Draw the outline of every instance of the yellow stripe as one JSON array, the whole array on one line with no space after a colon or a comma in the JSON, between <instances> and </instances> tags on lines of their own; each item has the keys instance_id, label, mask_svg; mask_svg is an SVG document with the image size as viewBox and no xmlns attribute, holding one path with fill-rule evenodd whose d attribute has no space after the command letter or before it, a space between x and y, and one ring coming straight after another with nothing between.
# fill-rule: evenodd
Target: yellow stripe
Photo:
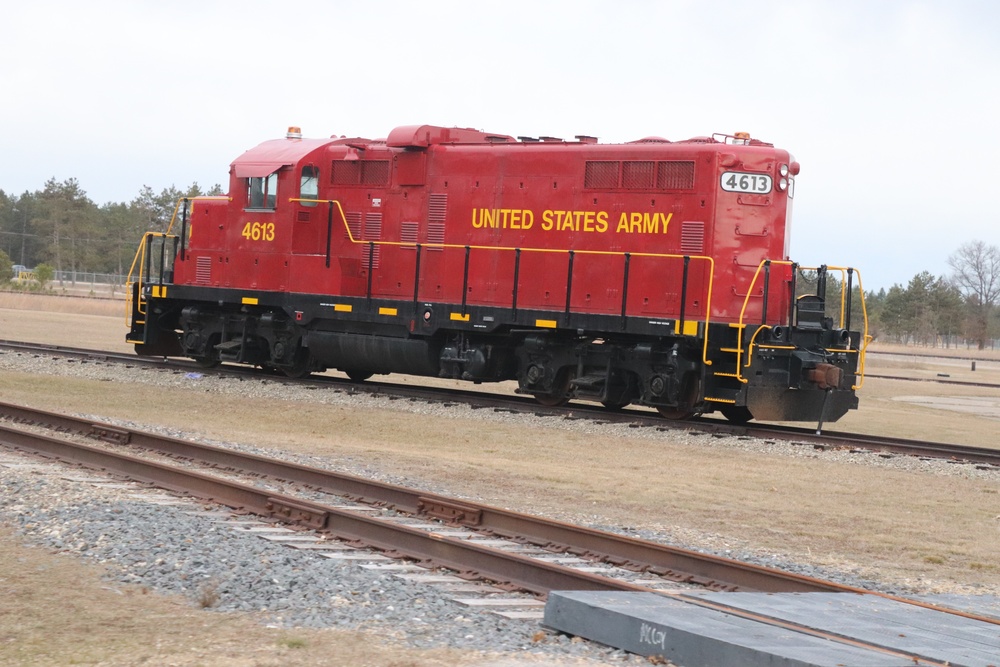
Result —
<instances>
[{"instance_id":1,"label":"yellow stripe","mask_svg":"<svg viewBox=\"0 0 1000 667\"><path fill-rule=\"evenodd\" d=\"M378 311L379 315L396 316L397 314L397 308L392 308L380 307Z\"/></svg>"},{"instance_id":2,"label":"yellow stripe","mask_svg":"<svg viewBox=\"0 0 1000 667\"><path fill-rule=\"evenodd\" d=\"M557 322L553 320L536 320L536 327L553 328L557 328Z\"/></svg>"},{"instance_id":3,"label":"yellow stripe","mask_svg":"<svg viewBox=\"0 0 1000 667\"><path fill-rule=\"evenodd\" d=\"M249 305L258 305L258 298L252 297L242 297L242 304Z\"/></svg>"},{"instance_id":4,"label":"yellow stripe","mask_svg":"<svg viewBox=\"0 0 1000 667\"><path fill-rule=\"evenodd\" d=\"M734 400L717 398L705 397L705 401L728 404L734 404L737 402Z\"/></svg>"},{"instance_id":5,"label":"yellow stripe","mask_svg":"<svg viewBox=\"0 0 1000 667\"><path fill-rule=\"evenodd\" d=\"M457 321L468 322L470 318L469 314L451 313L449 318L453 321Z\"/></svg>"},{"instance_id":6,"label":"yellow stripe","mask_svg":"<svg viewBox=\"0 0 1000 667\"><path fill-rule=\"evenodd\" d=\"M681 330L680 321L675 322L675 333L676 333L688 336L696 336L698 332L698 321L686 320L683 324L683 333Z\"/></svg>"},{"instance_id":7,"label":"yellow stripe","mask_svg":"<svg viewBox=\"0 0 1000 667\"><path fill-rule=\"evenodd\" d=\"M352 312L353 306L349 304L334 304L334 310L337 312Z\"/></svg>"}]
</instances>

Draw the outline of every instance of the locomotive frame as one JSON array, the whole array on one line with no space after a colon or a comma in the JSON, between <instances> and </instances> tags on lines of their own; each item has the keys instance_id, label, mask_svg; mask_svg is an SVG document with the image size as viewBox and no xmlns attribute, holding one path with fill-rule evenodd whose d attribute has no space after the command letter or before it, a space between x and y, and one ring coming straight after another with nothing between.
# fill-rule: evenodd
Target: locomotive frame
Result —
<instances>
[{"instance_id":1,"label":"locomotive frame","mask_svg":"<svg viewBox=\"0 0 1000 667\"><path fill-rule=\"evenodd\" d=\"M680 194L674 197L673 212L626 215L624 204L618 230L662 228L664 237L647 246L607 247L578 240L589 231L610 225L606 211L544 211L540 216L529 205L496 209L472 207L470 232L458 236L459 243L397 217L396 238L372 238L340 198L322 198L319 186L306 183L320 168L312 160L287 157L301 140L290 132L279 168L274 161L259 166L261 152L250 151L234 163L229 198L182 198L167 233L146 233L129 276L129 340L141 355L192 357L207 367L225 361L278 369L293 377L334 367L357 381L377 373L411 373L481 382L518 381L517 392L533 395L540 403L558 405L572 399L594 400L614 409L637 403L678 419L717 410L731 420L833 421L858 405L856 392L863 382L867 313L862 331L852 330L851 294L860 275L853 268L818 266L816 293L795 297L797 265L784 256L753 261L753 270L719 268L724 252L672 252L664 239L673 213L687 216ZM474 147L494 151L511 149L512 138L425 126L396 129L383 145L365 140L331 140L302 146L298 156L317 150L341 151L344 162L362 162L356 152L385 150L395 158L417 156L427 163L446 165L444 154L431 151ZM337 288L313 291L268 280L280 272L260 269L255 282L230 269L211 283L204 275L214 267L254 256L253 264L298 261L294 245L269 257L253 249L254 242L281 233L281 212L323 224L313 226L304 263L322 280L339 269L344 277ZM715 189L721 197L726 177L764 155L775 171L755 173L744 188L762 188L790 176L788 164L768 154L770 145L738 136L696 142L723 174ZM391 184L367 188L369 200L387 208L411 196L417 200L421 180L394 162ZM535 223L541 227L563 212L572 233L569 244L504 242L515 229L523 242ZM296 196L277 199L271 177L289 168L303 175ZM840 304L827 316L826 280L829 270L841 273ZM443 218L427 182L426 219ZM764 197L742 191L734 176L729 185L763 211ZM580 150L597 151L596 139L578 136ZM748 156L737 159L732 151L750 145ZM768 235L767 226L738 240ZM758 250L773 249L775 233ZM225 237L199 240L216 230Z\"/></svg>"}]
</instances>

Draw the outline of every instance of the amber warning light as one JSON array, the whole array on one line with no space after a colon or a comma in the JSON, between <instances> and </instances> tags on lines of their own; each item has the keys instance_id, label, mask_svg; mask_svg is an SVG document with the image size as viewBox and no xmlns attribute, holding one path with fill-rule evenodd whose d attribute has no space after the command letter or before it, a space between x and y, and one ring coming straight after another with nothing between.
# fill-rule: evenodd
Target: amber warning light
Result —
<instances>
[{"instance_id":1,"label":"amber warning light","mask_svg":"<svg viewBox=\"0 0 1000 667\"><path fill-rule=\"evenodd\" d=\"M301 139L302 135L300 127L294 126L289 126L286 136L286 138L291 139Z\"/></svg>"}]
</instances>

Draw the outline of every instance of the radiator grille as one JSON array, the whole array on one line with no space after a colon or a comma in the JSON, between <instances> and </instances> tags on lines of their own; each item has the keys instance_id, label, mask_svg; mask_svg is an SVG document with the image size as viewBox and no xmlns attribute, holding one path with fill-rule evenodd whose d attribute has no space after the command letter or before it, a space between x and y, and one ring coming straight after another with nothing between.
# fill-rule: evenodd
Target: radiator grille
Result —
<instances>
[{"instance_id":1,"label":"radiator grille","mask_svg":"<svg viewBox=\"0 0 1000 667\"><path fill-rule=\"evenodd\" d=\"M372 161L365 161L361 162L361 184L366 185L384 185L388 183L389 177L389 160L374 160Z\"/></svg>"},{"instance_id":2,"label":"radiator grille","mask_svg":"<svg viewBox=\"0 0 1000 667\"><path fill-rule=\"evenodd\" d=\"M331 163L331 180L333 185L386 185L389 180L389 160L336 160Z\"/></svg>"},{"instance_id":3,"label":"radiator grille","mask_svg":"<svg viewBox=\"0 0 1000 667\"><path fill-rule=\"evenodd\" d=\"M694 188L694 181L695 165L693 161L665 161L658 163L657 176L657 188L667 190L690 189Z\"/></svg>"},{"instance_id":4,"label":"radiator grille","mask_svg":"<svg viewBox=\"0 0 1000 667\"><path fill-rule=\"evenodd\" d=\"M622 187L629 189L652 189L654 184L655 164L653 161L626 161L622 163Z\"/></svg>"},{"instance_id":5,"label":"radiator grille","mask_svg":"<svg viewBox=\"0 0 1000 667\"><path fill-rule=\"evenodd\" d=\"M607 189L618 187L619 165L618 161L587 161L585 169L585 188L600 189Z\"/></svg>"},{"instance_id":6,"label":"radiator grille","mask_svg":"<svg viewBox=\"0 0 1000 667\"><path fill-rule=\"evenodd\" d=\"M332 162L331 171L331 180L333 185L351 185L359 183L360 170L358 161L347 161L340 160Z\"/></svg>"}]
</instances>

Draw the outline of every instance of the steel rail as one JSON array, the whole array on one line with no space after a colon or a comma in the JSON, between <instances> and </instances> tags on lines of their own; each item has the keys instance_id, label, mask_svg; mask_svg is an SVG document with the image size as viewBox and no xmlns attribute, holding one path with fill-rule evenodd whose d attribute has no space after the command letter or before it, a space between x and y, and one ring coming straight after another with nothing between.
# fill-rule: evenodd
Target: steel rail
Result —
<instances>
[{"instance_id":1,"label":"steel rail","mask_svg":"<svg viewBox=\"0 0 1000 667\"><path fill-rule=\"evenodd\" d=\"M378 482L248 454L20 407L22 416L39 420L52 418L51 427L78 433L80 424L88 423L89 436L169 453L170 446L180 446L175 455L210 462L211 455L221 455L215 465L235 465L243 472L272 475L307 485L312 482L296 480L297 473L318 474L316 487L322 489L325 480L343 481L357 501L371 501L376 492L389 492L385 499L374 502L406 511L405 506L386 501L394 492L398 501L416 498L417 514L484 529L493 524L497 535L509 534L500 527L507 521L513 538L524 538L540 527L547 533L541 540L524 539L530 543L563 549L547 539L557 534L582 543L593 537L601 547L637 548L636 559L624 557L622 552L609 556L577 546L567 551L600 558L611 564L722 590L757 590L767 592L843 592L874 596L1000 626L1000 619L900 596L868 590L724 558L548 520ZM483 578L543 596L552 590L594 590L659 591L506 552L336 508L197 473L146 461L135 457L34 434L0 425L0 443L118 474L214 502L308 528L385 551L392 556L415 558L430 567L445 567L469 578ZM642 560L652 553L678 558L686 564L710 569L708 576L687 574ZM741 588L710 577L718 574L744 582ZM0 402L0 415L9 413L12 406ZM746 586L745 582L763 584L759 589Z\"/></svg>"},{"instance_id":2,"label":"steel rail","mask_svg":"<svg viewBox=\"0 0 1000 667\"><path fill-rule=\"evenodd\" d=\"M646 571L675 581L696 583L715 590L747 590L770 592L865 591L815 578L725 558L542 518L354 476L217 447L0 402L0 414L15 421L40 425L192 460L239 470L305 485L327 493L342 495L358 501L379 505L521 540L556 551L562 551L638 571Z\"/></svg>"},{"instance_id":3,"label":"steel rail","mask_svg":"<svg viewBox=\"0 0 1000 667\"><path fill-rule=\"evenodd\" d=\"M473 407L513 410L545 416L560 416L568 418L585 418L614 423L626 423L666 430L678 429L777 439L826 447L863 448L900 454L957 460L1000 467L1000 449L995 449L926 441L908 440L884 436L848 433L825 429L818 435L813 428L760 423L734 424L712 418L672 421L644 410L633 409L610 411L606 408L582 403L574 403L567 407L548 407L537 404L532 399L459 389L446 389L370 381L359 384L338 378L321 376L297 380L280 376L273 381L331 387L374 395L409 397L428 401L461 400ZM193 361L144 357L74 348L0 340L0 348L73 356L102 361L146 364L157 367L224 375L245 376L255 370L241 367L223 367L207 370L197 366Z\"/></svg>"},{"instance_id":4,"label":"steel rail","mask_svg":"<svg viewBox=\"0 0 1000 667\"><path fill-rule=\"evenodd\" d=\"M469 578L475 577L497 582L543 596L550 590L599 590L648 591L644 587L498 550L439 534L432 533L343 509L308 501L193 471L149 461L132 456L0 425L0 445L115 474L211 502L330 534L338 538L375 548L398 557L409 557L430 566L452 569Z\"/></svg>"}]
</instances>

